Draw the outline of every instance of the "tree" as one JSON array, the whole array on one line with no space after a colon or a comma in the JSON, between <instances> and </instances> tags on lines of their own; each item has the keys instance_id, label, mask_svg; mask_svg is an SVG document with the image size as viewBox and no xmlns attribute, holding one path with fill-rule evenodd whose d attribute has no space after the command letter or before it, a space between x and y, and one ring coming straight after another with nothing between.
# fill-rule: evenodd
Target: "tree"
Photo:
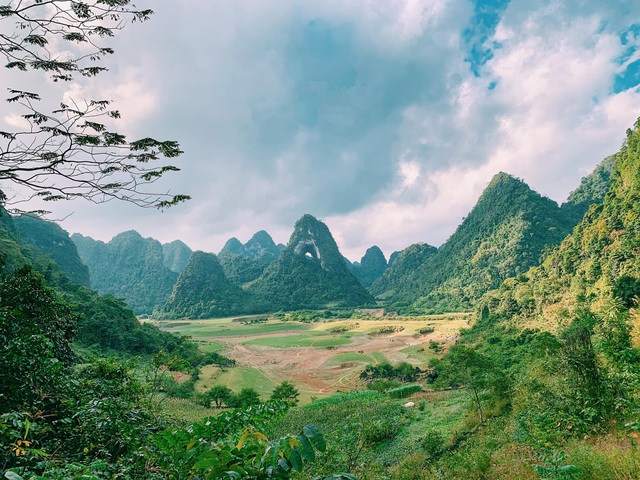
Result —
<instances>
[{"instance_id":1,"label":"tree","mask_svg":"<svg viewBox=\"0 0 640 480\"><path fill-rule=\"evenodd\" d=\"M70 365L74 359L71 343L74 337L78 319L70 305L66 303L51 289L45 286L43 277L27 265L6 278L0 284L0 370L2 374L0 393L0 413L19 409L21 405L32 406L51 397L51 392L59 387L60 379L65 365Z\"/></svg>"},{"instance_id":2,"label":"tree","mask_svg":"<svg viewBox=\"0 0 640 480\"><path fill-rule=\"evenodd\" d=\"M292 384L287 381L284 381L274 389L270 397L270 400L279 401L285 401L291 405L295 405L299 402L298 397L300 393Z\"/></svg>"},{"instance_id":3,"label":"tree","mask_svg":"<svg viewBox=\"0 0 640 480\"><path fill-rule=\"evenodd\" d=\"M250 387L245 387L236 394L230 396L227 400L227 406L234 408L238 408L261 404L261 401L258 392L254 389Z\"/></svg>"},{"instance_id":4,"label":"tree","mask_svg":"<svg viewBox=\"0 0 640 480\"><path fill-rule=\"evenodd\" d=\"M187 195L175 195L147 190L146 186L161 178L166 172L179 171L177 167L163 163L162 159L175 158L182 153L177 142L143 138L130 141L122 134L112 130L113 121L120 117L120 113L110 107L110 101L102 99L70 100L56 108L40 106L42 101L40 93L10 88L8 102L22 107L22 118L30 125L23 130L0 131L0 203L15 204L35 197L45 201L69 200L80 197L99 203L115 199L125 200L140 206L166 208L188 199ZM106 70L101 60L115 51L103 42L126 25L128 21L145 21L153 14L152 9L137 10L130 0L92 0L84 2L61 0L12 1L0 7L0 53L7 61L5 68L18 72L46 72L56 82L69 82L78 77L93 77ZM2 187L10 182L23 192L20 197L8 198Z\"/></svg>"},{"instance_id":5,"label":"tree","mask_svg":"<svg viewBox=\"0 0 640 480\"><path fill-rule=\"evenodd\" d=\"M216 403L215 404L216 408L221 408L223 404L227 403L233 394L230 388L226 386L222 385L216 385L203 394L202 398L204 403L206 407L210 407L212 402Z\"/></svg>"},{"instance_id":6,"label":"tree","mask_svg":"<svg viewBox=\"0 0 640 480\"><path fill-rule=\"evenodd\" d=\"M508 388L505 374L499 371L490 358L465 345L456 345L439 361L432 362L439 376L437 382L446 385L464 385L471 392L474 405L477 411L480 422L484 423L485 417L481 397L481 393L486 390L491 390L495 396L506 396Z\"/></svg>"}]
</instances>

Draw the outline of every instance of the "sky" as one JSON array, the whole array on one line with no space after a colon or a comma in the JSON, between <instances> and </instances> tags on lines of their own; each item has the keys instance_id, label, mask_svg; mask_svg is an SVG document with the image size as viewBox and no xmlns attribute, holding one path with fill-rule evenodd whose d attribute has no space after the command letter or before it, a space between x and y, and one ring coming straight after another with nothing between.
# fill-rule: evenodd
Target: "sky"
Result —
<instances>
[{"instance_id":1,"label":"sky","mask_svg":"<svg viewBox=\"0 0 640 480\"><path fill-rule=\"evenodd\" d=\"M163 179L158 188L192 196L192 200L162 212L114 202L99 205L78 201L47 204L64 229L104 240L130 228L166 243L179 238L192 248L217 253L232 235L244 243L258 230L267 230L277 243L286 243L296 220L307 212L327 223L344 256L358 261L368 247L378 245L386 255L421 241L438 247L455 231L493 176L502 170L525 181L535 190L560 203L603 158L616 152L640 113L640 3L636 0L325 0L317 3L306 0L139 0L138 8L150 6L156 12L149 22L130 24L110 42L116 53L105 61L110 70L85 82L54 84L42 77L42 88L55 98L110 98L123 115L117 127L130 138L152 137L178 140L185 153L175 162L182 170ZM0 125L16 121L9 105L0 114Z\"/></svg>"}]
</instances>

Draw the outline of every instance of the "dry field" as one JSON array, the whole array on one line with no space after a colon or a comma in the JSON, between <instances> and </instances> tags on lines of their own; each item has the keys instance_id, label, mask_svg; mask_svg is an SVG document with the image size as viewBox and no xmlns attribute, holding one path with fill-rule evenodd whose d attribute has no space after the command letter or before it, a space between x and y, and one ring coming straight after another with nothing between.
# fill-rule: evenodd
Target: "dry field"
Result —
<instances>
[{"instance_id":1,"label":"dry field","mask_svg":"<svg viewBox=\"0 0 640 480\"><path fill-rule=\"evenodd\" d=\"M437 342L440 349L445 349L457 339L459 330L469 326L472 317L468 314L446 314L418 317L373 317L332 320L308 323L270 319L261 323L245 324L239 318L163 321L154 322L162 329L191 336L205 351L215 351L236 360L238 366L222 370L214 366L204 366L197 387L201 392L216 384L226 384L235 391L247 386L255 388L264 398L268 397L273 388L284 380L291 382L301 391L301 402L306 403L315 398L358 387L359 373L366 365L389 361L393 363L404 361L425 368L430 358L436 354L431 342ZM425 334L419 333L426 328L432 328L433 332ZM378 332L395 330L391 334Z\"/></svg>"}]
</instances>

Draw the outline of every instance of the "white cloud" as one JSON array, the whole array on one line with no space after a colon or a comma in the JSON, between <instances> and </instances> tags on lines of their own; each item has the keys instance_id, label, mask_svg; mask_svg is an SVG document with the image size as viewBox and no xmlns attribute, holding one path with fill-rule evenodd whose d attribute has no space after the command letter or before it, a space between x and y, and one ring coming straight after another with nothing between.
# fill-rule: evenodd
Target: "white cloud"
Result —
<instances>
[{"instance_id":1,"label":"white cloud","mask_svg":"<svg viewBox=\"0 0 640 480\"><path fill-rule=\"evenodd\" d=\"M325 219L352 261L359 258L370 245L377 244L388 254L421 240L438 246L450 235L494 174L501 170L521 177L537 190L560 201L599 160L616 151L640 109L640 95L632 90L611 95L613 79L622 67L614 61L623 52L619 34L640 11L628 2L577 1L511 2L486 45L494 54L475 77L465 59L470 55L461 36L474 12L468 0L378 0L310 2L289 0L278 2L184 0L180 2L156 1L156 17L146 24L129 26L120 34L110 72L92 80L91 92L119 101L124 117L121 127L140 135L179 139L186 153L179 163L183 170L158 186L193 195L194 201L158 216L114 203L99 209L76 203L59 211L77 210L64 227L106 238L130 227L165 241L180 238L193 247L217 252L232 234L246 241L256 230L265 229L284 242L296 218L307 212Z\"/></svg>"}]
</instances>

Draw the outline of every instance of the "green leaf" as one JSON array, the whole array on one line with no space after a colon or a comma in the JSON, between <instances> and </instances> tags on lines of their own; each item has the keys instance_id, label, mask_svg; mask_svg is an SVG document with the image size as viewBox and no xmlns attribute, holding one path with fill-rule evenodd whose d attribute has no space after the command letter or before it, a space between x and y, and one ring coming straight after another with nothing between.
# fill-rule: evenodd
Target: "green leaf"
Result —
<instances>
[{"instance_id":1,"label":"green leaf","mask_svg":"<svg viewBox=\"0 0 640 480\"><path fill-rule=\"evenodd\" d=\"M4 477L9 480L24 480L23 477L14 472L10 471L6 471L8 472L5 472Z\"/></svg>"},{"instance_id":2,"label":"green leaf","mask_svg":"<svg viewBox=\"0 0 640 480\"><path fill-rule=\"evenodd\" d=\"M300 450L301 455L304 460L308 462L314 462L316 458L314 449L309 440L305 435L299 435L297 438L301 445Z\"/></svg>"},{"instance_id":3,"label":"green leaf","mask_svg":"<svg viewBox=\"0 0 640 480\"><path fill-rule=\"evenodd\" d=\"M315 448L321 452L324 452L326 449L326 443L321 433L317 427L311 424L303 427L303 432L310 441Z\"/></svg>"},{"instance_id":4,"label":"green leaf","mask_svg":"<svg viewBox=\"0 0 640 480\"><path fill-rule=\"evenodd\" d=\"M290 460L291 465L292 469L298 471L302 471L303 466L304 462L301 455L300 451L298 448L294 448L291 453Z\"/></svg>"}]
</instances>

